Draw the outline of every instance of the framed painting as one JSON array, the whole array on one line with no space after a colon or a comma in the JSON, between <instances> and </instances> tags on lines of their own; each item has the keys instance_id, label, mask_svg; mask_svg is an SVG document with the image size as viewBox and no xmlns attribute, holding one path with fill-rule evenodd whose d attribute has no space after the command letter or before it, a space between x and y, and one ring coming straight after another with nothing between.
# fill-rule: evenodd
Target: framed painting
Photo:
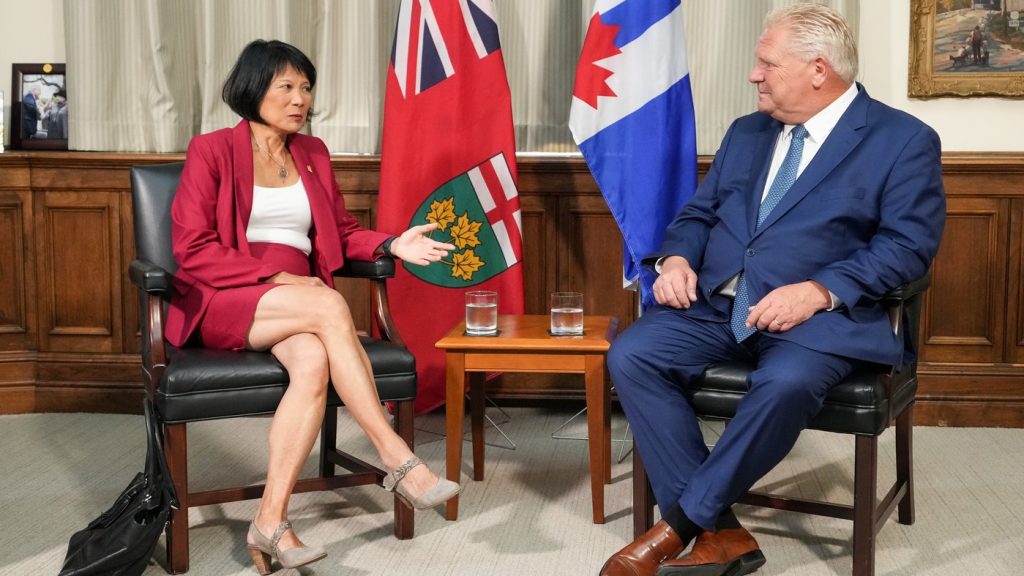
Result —
<instances>
[{"instance_id":1,"label":"framed painting","mask_svg":"<svg viewBox=\"0 0 1024 576\"><path fill-rule=\"evenodd\" d=\"M1024 29L1021 18L1024 14L1024 0L911 0L911 22L909 56L908 96L919 98L947 96L989 96L1024 97Z\"/></svg>"},{"instance_id":2,"label":"framed painting","mask_svg":"<svg viewBox=\"0 0 1024 576\"><path fill-rule=\"evenodd\" d=\"M12 85L10 141L12 149L68 150L68 102L66 88L65 64L12 64Z\"/></svg>"}]
</instances>

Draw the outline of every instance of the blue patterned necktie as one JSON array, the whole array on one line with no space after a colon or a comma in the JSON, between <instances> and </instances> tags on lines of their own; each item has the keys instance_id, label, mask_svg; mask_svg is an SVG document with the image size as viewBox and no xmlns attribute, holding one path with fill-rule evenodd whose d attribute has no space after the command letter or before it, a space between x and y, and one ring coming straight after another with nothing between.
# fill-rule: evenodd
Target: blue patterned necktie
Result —
<instances>
[{"instance_id":1,"label":"blue patterned necktie","mask_svg":"<svg viewBox=\"0 0 1024 576\"><path fill-rule=\"evenodd\" d=\"M757 226L759 227L797 179L797 175L805 139L808 133L804 125L797 125L792 129L790 145L782 164L767 194L760 205ZM746 326L745 322L749 314L749 297L744 276L741 271L737 284L730 323L731 328L737 342L741 342L756 332L756 328Z\"/></svg>"}]
</instances>

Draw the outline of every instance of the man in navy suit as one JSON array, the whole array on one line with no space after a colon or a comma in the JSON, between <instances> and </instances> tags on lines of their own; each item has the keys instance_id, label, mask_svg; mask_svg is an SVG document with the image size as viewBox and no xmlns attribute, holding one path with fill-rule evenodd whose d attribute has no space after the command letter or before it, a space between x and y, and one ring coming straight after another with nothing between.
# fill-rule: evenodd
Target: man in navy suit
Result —
<instances>
[{"instance_id":1,"label":"man in navy suit","mask_svg":"<svg viewBox=\"0 0 1024 576\"><path fill-rule=\"evenodd\" d=\"M768 14L749 79L758 89L758 112L736 120L728 131L700 188L668 228L663 246L644 261L660 274L653 287L657 303L614 343L608 358L610 372L649 476L663 518L651 530L611 557L602 569L602 576L738 575L753 572L765 562L755 540L739 523L729 507L790 451L800 433L821 408L826 392L863 362L902 364L905 342L892 333L880 297L890 289L924 275L937 250L945 218L939 138L933 130L915 118L875 101L855 81L858 58L854 37L842 17L827 7L802 3ZM741 359L757 364L734 418L709 454L683 390L709 363ZM678 557L692 540L696 542L688 554Z\"/></svg>"},{"instance_id":2,"label":"man in navy suit","mask_svg":"<svg viewBox=\"0 0 1024 576\"><path fill-rule=\"evenodd\" d=\"M39 98L42 90L37 86L33 86L32 89L23 96L22 105L22 138L31 138L36 134L38 121L41 117L39 107Z\"/></svg>"}]
</instances>

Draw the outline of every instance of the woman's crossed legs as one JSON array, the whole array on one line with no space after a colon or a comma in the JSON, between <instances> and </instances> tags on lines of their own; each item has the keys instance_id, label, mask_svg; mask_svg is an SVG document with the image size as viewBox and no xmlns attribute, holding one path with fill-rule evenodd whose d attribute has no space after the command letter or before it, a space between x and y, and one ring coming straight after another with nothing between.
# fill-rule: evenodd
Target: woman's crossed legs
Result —
<instances>
[{"instance_id":1,"label":"woman's crossed legs","mask_svg":"<svg viewBox=\"0 0 1024 576\"><path fill-rule=\"evenodd\" d=\"M270 350L288 371L290 380L288 388L273 418L270 431L267 486L254 522L263 534L270 535L287 516L288 501L300 470L311 450L323 417L328 381L332 382L339 396L376 449L385 468L392 471L414 456L412 451L393 429L384 414L373 377L371 365L359 341L347 303L338 292L325 286L288 284L271 289L260 299L249 334L248 347L255 350ZM434 486L439 478L424 466L417 466L403 478L404 487L414 494L422 494ZM280 548L285 550L302 544L290 529L281 539Z\"/></svg>"}]
</instances>

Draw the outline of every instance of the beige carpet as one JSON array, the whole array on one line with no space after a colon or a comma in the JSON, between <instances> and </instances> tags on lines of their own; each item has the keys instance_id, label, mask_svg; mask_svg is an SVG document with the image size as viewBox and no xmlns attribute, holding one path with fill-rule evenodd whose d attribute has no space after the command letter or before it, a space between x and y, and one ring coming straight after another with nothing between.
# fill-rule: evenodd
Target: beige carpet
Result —
<instances>
[{"instance_id":1,"label":"beige carpet","mask_svg":"<svg viewBox=\"0 0 1024 576\"><path fill-rule=\"evenodd\" d=\"M574 411L533 408L510 409L511 421L501 426L519 446L516 450L502 449L500 435L488 435L486 481L470 482L467 452L463 478L466 482L457 522L446 522L438 510L417 513L415 539L401 542L392 537L391 499L382 489L370 487L295 496L290 517L304 540L326 546L329 558L299 571L280 570L275 574L462 576L595 575L606 557L625 544L631 537L631 459L613 465L613 483L606 489L607 524L591 524L586 442L550 439L550 433ZM1024 572L1024 430L917 428L915 436L918 522L909 528L890 521L878 535L877 575L957 575L1016 576ZM37 414L0 417L0 575L45 575L58 573L69 535L108 506L144 462L143 424L140 416L93 414ZM759 540L769 563L757 574L808 575L851 574L851 525L845 521L744 507L737 512ZM209 488L232 479L258 480L263 472L267 418L193 424L190 431L190 466L194 484ZM852 439L806 431L792 454L762 482L793 494L850 500ZM244 533L256 503L252 501L202 508L191 517L191 573L195 575L255 575L244 544ZM443 415L417 418L419 455L436 470L442 470L444 449L434 432L443 430ZM374 462L371 450L349 419L343 415L340 435L353 451ZM893 477L892 432L884 435L879 465L885 478ZM145 575L164 574L161 566L153 564ZM617 416L614 430L620 435L625 422ZM570 431L583 433L582 421Z\"/></svg>"}]
</instances>

